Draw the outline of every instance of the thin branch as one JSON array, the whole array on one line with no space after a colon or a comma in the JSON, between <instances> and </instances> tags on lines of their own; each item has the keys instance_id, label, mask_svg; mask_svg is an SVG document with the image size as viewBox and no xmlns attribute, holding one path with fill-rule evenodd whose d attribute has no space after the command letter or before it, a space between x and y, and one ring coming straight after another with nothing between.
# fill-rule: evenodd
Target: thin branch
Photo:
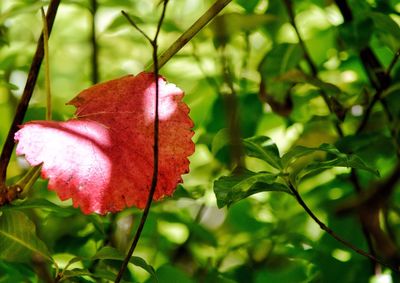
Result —
<instances>
[{"instance_id":1,"label":"thin branch","mask_svg":"<svg viewBox=\"0 0 400 283\"><path fill-rule=\"evenodd\" d=\"M386 71L386 74L389 76L394 67L398 60L400 56L400 48L395 54L390 63Z\"/></svg>"},{"instance_id":2,"label":"thin branch","mask_svg":"<svg viewBox=\"0 0 400 283\"><path fill-rule=\"evenodd\" d=\"M298 29L295 23L293 7L291 0L285 0L285 4L289 14L290 21L294 28L299 39L300 46L302 47L305 58L311 70L313 76L316 77L318 76L318 72L316 67L311 58L302 39ZM361 230L366 240L368 247L371 256L375 258L376 252L373 245L372 240L372 236L366 225L360 217ZM354 168L351 171L351 181L353 184L355 191L359 194L361 193L362 189L357 177ZM340 6L347 20L351 20L352 16L351 11L345 2L339 1L336 2L341 2ZM328 97L326 93L321 89L321 94L331 113L334 113L337 117L337 114L332 107ZM342 130L338 123L334 123L339 137L343 137L344 135ZM376 268L375 263L379 261L371 259L374 269ZM380 97L374 96L378 99ZM340 241L342 242L342 238Z\"/></svg>"},{"instance_id":3,"label":"thin branch","mask_svg":"<svg viewBox=\"0 0 400 283\"><path fill-rule=\"evenodd\" d=\"M391 269L396 272L400 271L396 268L386 263L369 253L355 246L349 242L342 238L337 234L330 228L323 223L312 211L307 205L302 198L294 186L289 182L289 188L290 190L293 194L298 202L306 212L320 227L323 230L339 242L355 252L376 262Z\"/></svg>"},{"instance_id":4,"label":"thin branch","mask_svg":"<svg viewBox=\"0 0 400 283\"><path fill-rule=\"evenodd\" d=\"M381 97L384 91L389 85L388 83L387 85L383 85L386 87L381 87L375 86L376 90L376 92L371 102L368 106L363 117L361 122L356 132L357 133L361 133L365 128L370 117L373 108L376 104L376 103L380 101L387 115L389 120L392 120L391 114L388 108L387 104ZM386 71L385 70L386 77L390 78L390 74L398 60L400 56L400 48L395 54L392 59Z\"/></svg>"},{"instance_id":5,"label":"thin branch","mask_svg":"<svg viewBox=\"0 0 400 283\"><path fill-rule=\"evenodd\" d=\"M130 17L125 11L121 11L121 12L123 15L134 28L139 32L152 44L152 42L153 40L138 26Z\"/></svg>"},{"instance_id":6,"label":"thin branch","mask_svg":"<svg viewBox=\"0 0 400 283\"><path fill-rule=\"evenodd\" d=\"M369 119L372 112L372 110L376 103L380 100L383 90L377 90L377 91L373 97L372 101L370 103L366 109L361 121L356 131L356 134L360 134L365 128L367 124Z\"/></svg>"},{"instance_id":7,"label":"thin branch","mask_svg":"<svg viewBox=\"0 0 400 283\"><path fill-rule=\"evenodd\" d=\"M90 43L92 48L91 61L92 72L91 75L92 84L94 84L98 83L99 79L98 55L98 46L96 36L96 14L98 6L97 1L98 0L91 0L90 5L91 3L91 17L92 15L91 22L91 26Z\"/></svg>"},{"instance_id":8,"label":"thin branch","mask_svg":"<svg viewBox=\"0 0 400 283\"><path fill-rule=\"evenodd\" d=\"M46 120L51 120L52 116L51 94L50 79L50 72L49 51L49 43L48 45L49 37L48 30L45 13L43 7L41 9L42 20L43 22L43 33L44 47L45 69L45 78L46 100Z\"/></svg>"},{"instance_id":9,"label":"thin branch","mask_svg":"<svg viewBox=\"0 0 400 283\"><path fill-rule=\"evenodd\" d=\"M217 0L201 17L180 36L165 52L163 52L159 58L159 70L180 50L201 30L226 6L233 0ZM154 69L154 65L151 65L146 69L150 71Z\"/></svg>"},{"instance_id":10,"label":"thin branch","mask_svg":"<svg viewBox=\"0 0 400 283\"><path fill-rule=\"evenodd\" d=\"M316 65L313 62L305 45L304 41L303 41L297 26L295 22L295 17L293 9L292 1L290 0L284 0L285 5L288 13L290 22L293 27L294 28L298 38L301 49L302 47L304 57L310 67L312 76L316 77L318 73Z\"/></svg>"},{"instance_id":11,"label":"thin branch","mask_svg":"<svg viewBox=\"0 0 400 283\"><path fill-rule=\"evenodd\" d=\"M14 134L18 129L18 125L22 124L23 120L29 104L37 79L39 72L40 66L42 62L44 54L43 33L39 39L36 51L32 61L27 80L21 99L17 107L16 113L13 121L10 128L5 142L0 156L0 187L5 186L7 169L13 151L14 145ZM61 0L51 0L48 8L46 17L49 36L51 32L59 4Z\"/></svg>"},{"instance_id":12,"label":"thin branch","mask_svg":"<svg viewBox=\"0 0 400 283\"><path fill-rule=\"evenodd\" d=\"M168 0L163 0L163 9L160 18L158 22L157 29L153 40L146 36L153 48L154 76L156 93L155 91L155 108L154 131L153 159L153 173L151 186L147 200L146 205L141 218L140 223L136 231L133 241L129 250L121 266L117 276L114 283L119 283L125 271L139 240L150 210L154 194L157 186L158 177L159 143L159 78L158 57L157 55L158 51L158 47L157 42L158 38L165 15L168 2ZM140 31L136 25L133 26Z\"/></svg>"},{"instance_id":13,"label":"thin branch","mask_svg":"<svg viewBox=\"0 0 400 283\"><path fill-rule=\"evenodd\" d=\"M286 7L289 18L289 20L295 31L301 48L302 48L304 57L311 71L311 75L315 78L318 78L318 70L316 66L312 60L310 55L304 42L297 26L295 22L295 16L292 1L290 0L284 0L285 7ZM326 92L321 88L320 92L323 99L328 108L331 113L335 114L338 119L341 120L341 118L333 108L332 103L329 98ZM340 137L343 137L343 132L337 121L335 127L337 132ZM335 103L339 104L336 100Z\"/></svg>"}]
</instances>

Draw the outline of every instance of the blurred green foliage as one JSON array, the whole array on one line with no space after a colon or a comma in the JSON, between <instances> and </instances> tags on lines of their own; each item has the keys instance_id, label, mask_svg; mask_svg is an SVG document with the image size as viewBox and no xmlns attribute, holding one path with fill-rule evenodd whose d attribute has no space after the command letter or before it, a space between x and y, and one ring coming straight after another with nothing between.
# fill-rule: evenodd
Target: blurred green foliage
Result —
<instances>
[{"instance_id":1,"label":"blurred green foliage","mask_svg":"<svg viewBox=\"0 0 400 283\"><path fill-rule=\"evenodd\" d=\"M335 240L315 223L293 196L293 188L314 213L342 238L393 266L399 266L400 216L399 166L400 146L400 69L397 63L400 47L400 4L395 0L343 1L324 0L287 1L273 0L235 0L185 47L162 68L161 74L184 90L194 124L196 151L191 158L191 170L173 196L153 205L137 249L124 278L126 282L399 282L399 277L387 267L378 265L354 252ZM39 179L26 198L0 208L0 282L52 282L57 275L67 282L104 282L113 281L139 221L142 212L133 207L113 216L85 215L47 190L45 181ZM151 49L143 36L132 28L119 11L124 10L149 34L154 33L160 11L159 1L97 0L95 43L98 49L98 70L94 70L91 59L93 47L91 39L92 0L66 0L61 2L49 43L54 120L67 120L75 110L65 104L79 92L93 84L92 73L97 71L103 81L142 71L151 63ZM48 5L48 1L26 0L1 0L0 5L0 145L4 142L23 88L42 25L39 8ZM159 49L165 51L214 1L170 0L160 36ZM44 75L41 71L25 120L45 119L45 98ZM14 184L28 168L23 158L13 156L8 168L8 184Z\"/></svg>"}]
</instances>

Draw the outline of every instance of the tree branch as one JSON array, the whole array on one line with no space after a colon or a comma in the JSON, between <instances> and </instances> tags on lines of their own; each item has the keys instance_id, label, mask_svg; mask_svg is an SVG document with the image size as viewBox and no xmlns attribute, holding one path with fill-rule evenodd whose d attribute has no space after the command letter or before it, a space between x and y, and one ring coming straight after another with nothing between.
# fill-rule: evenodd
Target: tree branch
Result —
<instances>
[{"instance_id":1,"label":"tree branch","mask_svg":"<svg viewBox=\"0 0 400 283\"><path fill-rule=\"evenodd\" d=\"M18 125L22 124L26 112L35 86L44 54L44 50L43 33L42 33L37 44L37 48L31 64L24 90L16 111L15 115L2 150L0 157L0 187L5 187L7 167L8 167L14 146L14 134L18 129ZM51 0L48 8L46 17L49 36L51 32L59 4L61 0Z\"/></svg>"}]
</instances>

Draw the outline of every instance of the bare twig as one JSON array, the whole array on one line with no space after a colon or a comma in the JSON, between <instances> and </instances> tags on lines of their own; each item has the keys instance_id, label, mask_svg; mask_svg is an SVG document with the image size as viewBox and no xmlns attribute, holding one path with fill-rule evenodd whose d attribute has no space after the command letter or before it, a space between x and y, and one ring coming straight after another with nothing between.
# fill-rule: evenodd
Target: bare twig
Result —
<instances>
[{"instance_id":1,"label":"bare twig","mask_svg":"<svg viewBox=\"0 0 400 283\"><path fill-rule=\"evenodd\" d=\"M316 77L318 76L318 71L316 67L310 57L303 41L297 27L295 23L294 16L293 8L291 0L285 0L285 4L289 14L290 21L294 28L299 39L300 46L301 46L305 55L305 58L311 70L313 76ZM372 236L370 232L367 228L367 223L364 223L363 219L360 218L361 229L368 246L368 248L372 257L376 257L376 253L375 249L373 245ZM355 170L352 167L350 179L357 194L360 194L362 190L361 186L359 183ZM347 20L351 20L352 16L351 11L347 5L347 4L341 1L336 2L341 2L340 6ZM321 94L331 113L337 114L332 107L331 103L328 97L325 92L321 89ZM336 122L335 125L339 137L343 137L344 135L342 130L338 122ZM377 269L376 262L378 262L374 260L370 260L372 264L375 271ZM379 99L379 95L374 97ZM376 62L373 60L374 64Z\"/></svg>"},{"instance_id":2,"label":"bare twig","mask_svg":"<svg viewBox=\"0 0 400 283\"><path fill-rule=\"evenodd\" d=\"M297 26L295 22L295 15L293 9L293 5L291 0L283 0L286 7L289 18L289 20L295 31L301 48L302 48L304 57L311 71L311 75L315 78L318 78L318 70L316 66L312 60L310 55L304 42ZM334 109L332 105L333 103L340 104L334 99L336 98L332 98L332 103L330 100L326 92L321 88L320 93L330 112L336 115L336 116L340 121L342 118ZM340 126L338 120L335 124L336 131L340 137L343 137L343 132Z\"/></svg>"},{"instance_id":3,"label":"bare twig","mask_svg":"<svg viewBox=\"0 0 400 283\"><path fill-rule=\"evenodd\" d=\"M98 55L98 47L96 35L96 17L97 9L98 5L97 0L91 0L90 3L91 17L92 15L91 22L91 28L90 41L92 49L91 59L92 75L91 73L92 84L94 84L98 83L99 79Z\"/></svg>"},{"instance_id":4,"label":"bare twig","mask_svg":"<svg viewBox=\"0 0 400 283\"><path fill-rule=\"evenodd\" d=\"M152 46L153 50L154 73L155 87L156 91L155 96L155 107L154 130L153 160L153 173L151 186L144 211L143 212L139 225L137 229L132 243L127 255L126 255L114 283L119 283L126 269L132 255L136 247L139 240L147 218L152 202L155 191L157 186L158 176L159 143L159 76L158 59L157 55L158 47L157 42L158 38L165 15L168 0L163 0L163 9L160 18L158 22L157 29L155 34L154 39L150 39L147 35L146 37ZM141 30L134 24L133 26L139 31ZM125 13L123 15L129 19L129 16Z\"/></svg>"},{"instance_id":5,"label":"bare twig","mask_svg":"<svg viewBox=\"0 0 400 283\"><path fill-rule=\"evenodd\" d=\"M43 33L44 47L45 69L45 78L46 100L46 120L51 120L52 114L51 97L50 76L50 72L49 51L48 43L49 39L49 36L46 18L45 13L43 8L41 8L41 12L43 24Z\"/></svg>"},{"instance_id":6,"label":"bare twig","mask_svg":"<svg viewBox=\"0 0 400 283\"><path fill-rule=\"evenodd\" d=\"M301 49L302 47L304 57L308 64L311 70L311 74L315 77L316 77L318 72L316 67L311 58L308 51L302 38L295 22L295 17L293 9L292 1L290 0L284 0L285 5L288 13L290 22L293 27L294 28L298 38Z\"/></svg>"},{"instance_id":7,"label":"bare twig","mask_svg":"<svg viewBox=\"0 0 400 283\"><path fill-rule=\"evenodd\" d=\"M302 198L295 187L288 181L288 186L298 202L306 212L320 227L323 230L339 242L355 252L376 262L380 263L380 264L389 268L396 272L399 272L398 268L391 266L369 253L355 246L342 238L337 234L330 228L323 223L312 211L307 205Z\"/></svg>"},{"instance_id":8,"label":"bare twig","mask_svg":"<svg viewBox=\"0 0 400 283\"><path fill-rule=\"evenodd\" d=\"M226 6L233 0L217 0L201 17L180 36L165 52L160 55L159 60L159 70L180 50L201 30ZM153 70L154 66L150 65L147 69L149 70Z\"/></svg>"},{"instance_id":9,"label":"bare twig","mask_svg":"<svg viewBox=\"0 0 400 283\"><path fill-rule=\"evenodd\" d=\"M397 62L400 56L400 48L395 54L390 63L386 71L386 73L389 77L390 75L390 74Z\"/></svg>"},{"instance_id":10,"label":"bare twig","mask_svg":"<svg viewBox=\"0 0 400 283\"><path fill-rule=\"evenodd\" d=\"M121 11L121 12L123 15L134 28L139 32L151 43L152 41L152 39L137 25L130 17L125 11Z\"/></svg>"},{"instance_id":11,"label":"bare twig","mask_svg":"<svg viewBox=\"0 0 400 283\"><path fill-rule=\"evenodd\" d=\"M366 126L371 114L373 108L376 104L376 103L380 101L387 115L389 120L392 120L391 114L388 108L388 106L384 99L380 99L384 91L389 85L388 83L385 87L374 87L376 88L376 92L371 102L366 109L365 114L364 114L361 122L357 130L357 134L363 131ZM393 68L397 62L400 56L400 48L394 55L386 71L385 70L386 77L390 78L390 74Z\"/></svg>"},{"instance_id":12,"label":"bare twig","mask_svg":"<svg viewBox=\"0 0 400 283\"><path fill-rule=\"evenodd\" d=\"M39 72L40 66L42 62L44 54L43 33L39 39L36 50L29 72L27 81L20 101L17 107L16 113L15 115L2 150L0 157L0 187L5 186L7 168L9 163L14 146L14 134L18 129L18 125L22 124L30 100L36 83ZM51 0L48 8L46 17L48 30L49 34L50 35L54 21L60 1L61 0Z\"/></svg>"}]
</instances>

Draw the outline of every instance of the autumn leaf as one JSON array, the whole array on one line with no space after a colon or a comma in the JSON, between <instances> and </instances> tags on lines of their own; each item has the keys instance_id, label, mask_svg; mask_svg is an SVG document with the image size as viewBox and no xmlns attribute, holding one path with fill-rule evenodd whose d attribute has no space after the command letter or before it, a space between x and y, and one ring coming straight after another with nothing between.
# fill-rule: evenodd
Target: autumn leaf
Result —
<instances>
[{"instance_id":1,"label":"autumn leaf","mask_svg":"<svg viewBox=\"0 0 400 283\"><path fill-rule=\"evenodd\" d=\"M45 121L35 121L24 124L15 135L15 139L18 143L16 151L18 155L23 155L32 166L42 164L42 178L49 179L48 188L57 192L61 200L72 199L74 207L80 207L85 214L95 212L101 214L120 211L126 207L135 206L141 208L145 206L151 184L153 171L153 151L155 104L155 83L153 74L144 72L134 76L127 76L96 85L83 91L69 103L77 108L74 118L65 122ZM189 107L182 102L183 92L174 85L166 82L164 78L159 78L159 160L158 183L153 199L158 200L173 193L178 183L182 182L181 175L189 171L189 162L187 157L194 152L194 145L191 140L193 123L188 115Z\"/></svg>"}]
</instances>

